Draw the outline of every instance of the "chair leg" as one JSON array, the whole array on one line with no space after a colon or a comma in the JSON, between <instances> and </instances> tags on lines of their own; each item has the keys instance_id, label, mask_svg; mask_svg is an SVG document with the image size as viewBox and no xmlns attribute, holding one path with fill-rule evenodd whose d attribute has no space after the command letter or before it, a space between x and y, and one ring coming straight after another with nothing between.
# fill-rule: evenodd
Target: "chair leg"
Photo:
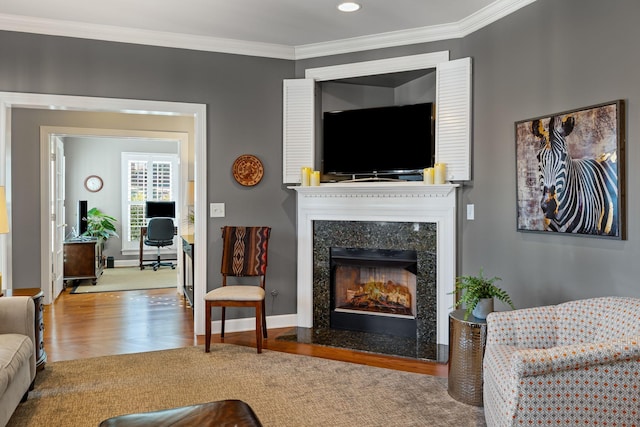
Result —
<instances>
[{"instance_id":1,"label":"chair leg","mask_svg":"<svg viewBox=\"0 0 640 427\"><path fill-rule=\"evenodd\" d=\"M210 352L211 334L211 305L209 301L205 301L205 351L206 353Z\"/></svg>"},{"instance_id":2,"label":"chair leg","mask_svg":"<svg viewBox=\"0 0 640 427\"><path fill-rule=\"evenodd\" d=\"M221 319L221 338L224 338L225 322L225 317L226 311L224 306L222 306Z\"/></svg>"},{"instance_id":3,"label":"chair leg","mask_svg":"<svg viewBox=\"0 0 640 427\"><path fill-rule=\"evenodd\" d=\"M258 302L256 305L256 341L257 353L262 353L263 341L262 320L262 303Z\"/></svg>"},{"instance_id":4,"label":"chair leg","mask_svg":"<svg viewBox=\"0 0 640 427\"><path fill-rule=\"evenodd\" d=\"M262 322L263 336L265 339L268 338L267 335L266 316L265 301L263 298L262 303Z\"/></svg>"}]
</instances>

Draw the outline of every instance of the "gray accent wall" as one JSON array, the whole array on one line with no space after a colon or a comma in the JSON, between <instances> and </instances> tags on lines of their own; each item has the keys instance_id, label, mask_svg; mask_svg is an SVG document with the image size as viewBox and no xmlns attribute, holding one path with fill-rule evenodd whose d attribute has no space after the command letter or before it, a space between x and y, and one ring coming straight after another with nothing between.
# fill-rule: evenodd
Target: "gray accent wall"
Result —
<instances>
[{"instance_id":1,"label":"gray accent wall","mask_svg":"<svg viewBox=\"0 0 640 427\"><path fill-rule=\"evenodd\" d=\"M295 313L296 284L295 195L281 185L282 78L304 77L304 69L309 68L447 50L452 58L473 57L473 179L459 190L460 214L458 224L458 274L475 274L482 266L487 275L502 277L501 285L510 292L517 307L528 307L602 295L639 296L637 280L640 251L639 201L635 191L640 175L633 165L640 164L640 154L635 140L640 130L637 106L639 98L640 41L640 3L632 0L539 0L465 38L296 61L292 61L16 33L0 32L0 90L205 103L208 111L208 202L226 202L227 219L208 219L209 282L218 278L220 251L219 227L227 223L269 225L273 227L267 288L280 290L279 298L267 304L267 315ZM516 232L514 121L591 105L616 99L627 100L627 146L626 153L627 241L557 235ZM239 154L256 154L265 164L265 178L257 187L245 188L232 181L230 166ZM19 237L14 240L14 275L19 287L30 287L40 272L34 271L33 247L19 247ZM14 215L28 215L37 205L38 178L23 176L25 188ZM37 155L34 140L14 145L13 172L21 168L20 159ZM464 220L464 204L475 204L475 221Z\"/></svg>"}]
</instances>

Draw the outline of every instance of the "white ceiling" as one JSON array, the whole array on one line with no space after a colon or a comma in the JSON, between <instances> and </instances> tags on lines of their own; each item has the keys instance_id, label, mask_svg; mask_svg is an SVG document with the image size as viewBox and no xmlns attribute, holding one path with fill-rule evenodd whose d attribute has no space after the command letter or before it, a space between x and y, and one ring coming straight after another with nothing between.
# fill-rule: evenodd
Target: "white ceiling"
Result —
<instances>
[{"instance_id":1,"label":"white ceiling","mask_svg":"<svg viewBox=\"0 0 640 427\"><path fill-rule=\"evenodd\" d=\"M241 49L256 49L254 54L262 56L300 58L448 38L461 37L534 1L530 0L359 0L363 8L359 12L345 13L337 11L338 0L68 0L5 0L0 3L0 30L7 30L177 47L190 43L193 49L244 53ZM214 48L223 44L228 47L224 49Z\"/></svg>"}]
</instances>

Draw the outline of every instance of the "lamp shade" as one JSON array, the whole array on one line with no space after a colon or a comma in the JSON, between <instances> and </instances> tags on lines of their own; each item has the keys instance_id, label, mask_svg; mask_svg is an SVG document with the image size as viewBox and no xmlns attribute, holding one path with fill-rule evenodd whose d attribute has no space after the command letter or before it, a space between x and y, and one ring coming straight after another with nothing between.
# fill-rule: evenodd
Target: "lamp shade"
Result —
<instances>
[{"instance_id":1,"label":"lamp shade","mask_svg":"<svg viewBox=\"0 0 640 427\"><path fill-rule=\"evenodd\" d=\"M7 211L6 198L6 192L4 186L0 186L0 234L5 234L9 232L9 228Z\"/></svg>"}]
</instances>

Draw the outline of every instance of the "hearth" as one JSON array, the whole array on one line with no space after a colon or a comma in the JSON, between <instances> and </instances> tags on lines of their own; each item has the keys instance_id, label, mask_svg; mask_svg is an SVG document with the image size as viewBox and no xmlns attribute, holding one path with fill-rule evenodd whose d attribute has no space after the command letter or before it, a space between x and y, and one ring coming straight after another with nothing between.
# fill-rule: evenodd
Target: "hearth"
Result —
<instances>
[{"instance_id":1,"label":"hearth","mask_svg":"<svg viewBox=\"0 0 640 427\"><path fill-rule=\"evenodd\" d=\"M416 250L400 250L332 247L330 251L331 285L331 305L330 328L388 334L396 336L415 337L416 331L416 289L417 255Z\"/></svg>"}]
</instances>

